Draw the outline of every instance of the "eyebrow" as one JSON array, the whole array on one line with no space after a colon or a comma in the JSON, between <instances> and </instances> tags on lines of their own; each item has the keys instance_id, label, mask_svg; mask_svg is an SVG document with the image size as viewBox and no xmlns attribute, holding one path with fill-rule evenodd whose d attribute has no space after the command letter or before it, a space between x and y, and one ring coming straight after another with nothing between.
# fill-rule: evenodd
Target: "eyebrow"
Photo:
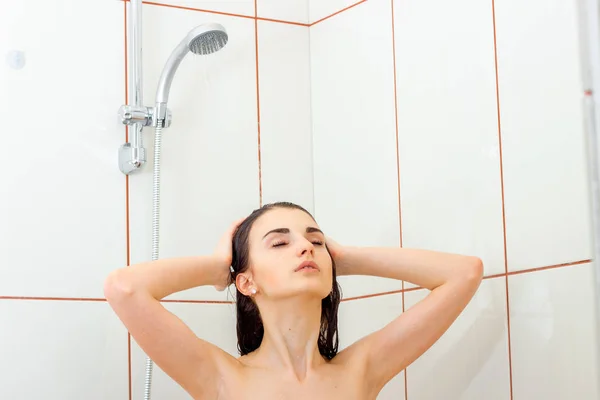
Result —
<instances>
[{"instance_id":1,"label":"eyebrow","mask_svg":"<svg viewBox=\"0 0 600 400\"><path fill-rule=\"evenodd\" d=\"M287 228L276 228L266 233L263 237L263 239L269 235L270 234L274 233L278 233L289 234L290 230ZM306 233L311 233L318 232L322 234L324 233L319 229L315 227L307 227L306 229Z\"/></svg>"}]
</instances>

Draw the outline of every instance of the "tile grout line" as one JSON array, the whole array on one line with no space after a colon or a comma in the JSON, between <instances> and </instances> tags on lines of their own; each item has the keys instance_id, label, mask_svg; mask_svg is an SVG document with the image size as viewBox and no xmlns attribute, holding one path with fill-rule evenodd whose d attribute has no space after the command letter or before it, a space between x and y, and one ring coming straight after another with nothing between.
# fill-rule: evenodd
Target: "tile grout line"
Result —
<instances>
[{"instance_id":1,"label":"tile grout line","mask_svg":"<svg viewBox=\"0 0 600 400\"><path fill-rule=\"evenodd\" d=\"M576 266L593 262L592 258L577 261L527 269L508 272L508 274L502 273L484 276L484 280L502 278L509 276L519 275L539 272L547 270ZM22 296L0 296L0 300L13 300L17 301L21 300L40 301L71 301L94 302L106 302L105 298L66 297ZM341 301L350 301L396 294L406 293L421 290L427 290L421 287L416 286L408 288L395 290L391 291L374 293L346 298ZM181 304L185 303L196 304L233 304L235 301L219 300L198 300L176 299L163 299L160 303L177 303Z\"/></svg>"},{"instance_id":2,"label":"tile grout line","mask_svg":"<svg viewBox=\"0 0 600 400\"><path fill-rule=\"evenodd\" d=\"M203 9L192 7L161 3L149 1L143 1L143 5L144 4L161 7L171 8L189 11L199 12L240 18L258 20L284 24L291 25L304 26L308 27L310 24L294 21L280 20L280 19L264 17L258 17L256 11L254 16L232 13L220 11L215 10Z\"/></svg>"},{"instance_id":3,"label":"tile grout line","mask_svg":"<svg viewBox=\"0 0 600 400\"><path fill-rule=\"evenodd\" d=\"M505 281L506 309L507 333L508 361L509 375L509 387L510 399L513 400L512 354L511 330L510 317L509 283L508 276L509 278L507 251L506 217L505 210L505 191L504 182L502 138L501 115L499 85L498 58L497 45L497 34L495 8L495 1L491 0L492 16L493 38L494 59L495 81L497 113L498 135L499 163L500 176L501 196L503 238Z\"/></svg>"},{"instance_id":4,"label":"tile grout line","mask_svg":"<svg viewBox=\"0 0 600 400\"><path fill-rule=\"evenodd\" d=\"M199 12L248 19L258 20L277 23L300 26L310 27L331 18L344 12L367 1L368 0L362 0L351 5L317 20L313 22L306 22L291 21L274 18L264 17L258 17L256 10L253 16L222 11L206 9L171 4L149 1L142 1L142 3L147 5L171 8ZM130 0L120 0L126 3Z\"/></svg>"},{"instance_id":5,"label":"tile grout line","mask_svg":"<svg viewBox=\"0 0 600 400\"><path fill-rule=\"evenodd\" d=\"M254 20L255 32L255 59L256 81L256 90L257 112L257 135L258 167L259 189L259 207L262 207L263 203L262 180L262 166L261 143L261 127L260 96L259 65L259 54L258 31L258 22L257 15L258 11L257 0L254 0L254 12L255 16Z\"/></svg>"},{"instance_id":6,"label":"tile grout line","mask_svg":"<svg viewBox=\"0 0 600 400\"><path fill-rule=\"evenodd\" d=\"M309 23L308 26L311 27L315 25L333 17L343 12L355 7L367 1L368 0L362 0L355 3L353 4L340 10L320 19L316 21Z\"/></svg>"},{"instance_id":7,"label":"tile grout line","mask_svg":"<svg viewBox=\"0 0 600 400\"><path fill-rule=\"evenodd\" d=\"M507 273L501 273L492 275L484 276L483 280L505 278L509 276L519 275L539 272L547 270L556 269L580 265L590 263L594 260L591 259L583 260L541 267L537 267L523 270L512 271ZM417 286L412 286L414 287L400 289L398 290L369 294L351 297L341 300L344 301L351 301L396 294L406 293L421 290L426 290L425 288Z\"/></svg>"},{"instance_id":8,"label":"tile grout line","mask_svg":"<svg viewBox=\"0 0 600 400\"><path fill-rule=\"evenodd\" d=\"M220 11L196 8L178 5L170 4L148 1L142 1L143 4L162 7L178 9L190 11L201 12L220 15L227 16L249 19L256 19L256 12L254 16L232 13ZM274 22L289 23L294 24L296 23L285 21L272 21Z\"/></svg>"},{"instance_id":9,"label":"tile grout line","mask_svg":"<svg viewBox=\"0 0 600 400\"><path fill-rule=\"evenodd\" d=\"M127 3L125 0L123 5L124 25L124 65L125 87L125 104L128 104L129 91L128 70L129 67L128 62L128 25L127 20L128 16L127 9ZM125 215L126 237L126 265L130 266L130 210L129 187L129 176L125 175L125 206L126 210ZM132 400L132 376L131 353L131 335L129 331L127 333L127 359L128 381L128 399ZM127 143L129 140L129 133L128 126L125 126L126 138Z\"/></svg>"},{"instance_id":10,"label":"tile grout line","mask_svg":"<svg viewBox=\"0 0 600 400\"><path fill-rule=\"evenodd\" d=\"M310 26L307 26L308 45L309 53L308 61L309 85L309 115L310 123L309 127L310 131L310 145L312 190L312 200L313 214L318 220L318 216L316 204L316 190L315 167L315 129L314 118L313 95L314 92L313 87L313 68L312 45L312 39ZM307 0L307 12L310 17L310 10L309 3Z\"/></svg>"},{"instance_id":11,"label":"tile grout line","mask_svg":"<svg viewBox=\"0 0 600 400\"><path fill-rule=\"evenodd\" d=\"M395 30L394 0L390 0L391 12L391 25L392 47L393 73L393 84L395 120L395 136L396 164L397 186L398 213L399 235L399 247L403 247L402 211L401 203L401 188L399 144L398 117L397 84L397 80ZM408 366L404 370L404 400L408 400L408 385L407 372ZM403 314L405 311L405 283L403 280L401 286L402 287L401 300L402 304L401 308Z\"/></svg>"}]
</instances>

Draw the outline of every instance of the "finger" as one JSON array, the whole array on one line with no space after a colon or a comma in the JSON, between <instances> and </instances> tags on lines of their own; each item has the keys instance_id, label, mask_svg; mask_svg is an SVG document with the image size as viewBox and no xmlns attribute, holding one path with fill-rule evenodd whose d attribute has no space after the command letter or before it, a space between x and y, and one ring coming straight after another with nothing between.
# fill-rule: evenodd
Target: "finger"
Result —
<instances>
[{"instance_id":1,"label":"finger","mask_svg":"<svg viewBox=\"0 0 600 400\"><path fill-rule=\"evenodd\" d=\"M246 218L247 217L243 217L233 222L231 226L231 231L235 231L239 226Z\"/></svg>"}]
</instances>

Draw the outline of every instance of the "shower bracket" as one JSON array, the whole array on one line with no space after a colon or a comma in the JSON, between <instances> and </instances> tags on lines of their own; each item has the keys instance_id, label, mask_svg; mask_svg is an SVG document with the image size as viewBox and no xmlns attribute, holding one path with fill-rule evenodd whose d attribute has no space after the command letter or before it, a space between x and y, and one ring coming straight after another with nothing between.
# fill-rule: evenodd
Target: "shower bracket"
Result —
<instances>
[{"instance_id":1,"label":"shower bracket","mask_svg":"<svg viewBox=\"0 0 600 400\"><path fill-rule=\"evenodd\" d=\"M131 134L132 139L119 147L119 167L122 173L128 175L141 168L146 161L146 149L143 147L141 134L144 126L158 126L159 124L163 127L170 127L172 116L170 110L161 104L154 108L141 106L122 105L119 109L119 119L123 125L131 126L133 128ZM160 121L155 118L158 114L164 116Z\"/></svg>"},{"instance_id":2,"label":"shower bracket","mask_svg":"<svg viewBox=\"0 0 600 400\"><path fill-rule=\"evenodd\" d=\"M140 106L122 105L119 110L119 118L122 124L127 125L133 125L139 123L143 126L150 126L152 122L153 109L149 107Z\"/></svg>"}]
</instances>

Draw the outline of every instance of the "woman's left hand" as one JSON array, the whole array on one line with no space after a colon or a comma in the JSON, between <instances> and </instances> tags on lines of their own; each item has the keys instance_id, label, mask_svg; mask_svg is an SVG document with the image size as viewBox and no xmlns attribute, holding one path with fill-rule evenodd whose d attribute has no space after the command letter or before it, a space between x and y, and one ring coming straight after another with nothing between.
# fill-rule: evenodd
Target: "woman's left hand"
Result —
<instances>
[{"instance_id":1,"label":"woman's left hand","mask_svg":"<svg viewBox=\"0 0 600 400\"><path fill-rule=\"evenodd\" d=\"M336 265L336 272L338 276L344 275L344 266L343 259L344 247L336 242L327 236L326 241L326 245L329 252Z\"/></svg>"}]
</instances>

